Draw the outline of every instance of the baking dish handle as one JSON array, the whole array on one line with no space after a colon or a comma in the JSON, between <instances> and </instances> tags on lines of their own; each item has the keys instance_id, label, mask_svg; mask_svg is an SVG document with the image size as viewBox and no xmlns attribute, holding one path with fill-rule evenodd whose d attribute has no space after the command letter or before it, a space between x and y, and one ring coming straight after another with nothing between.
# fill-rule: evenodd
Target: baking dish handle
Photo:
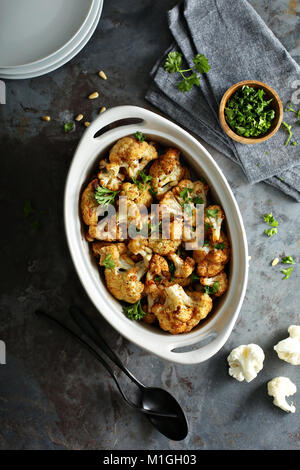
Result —
<instances>
[{"instance_id":1,"label":"baking dish handle","mask_svg":"<svg viewBox=\"0 0 300 470\"><path fill-rule=\"evenodd\" d=\"M98 143L97 137L94 136L107 126L108 126L114 123L118 124L119 121L123 121L123 123L115 126L118 127L122 126L137 130L144 127L155 129L160 129L167 122L166 119L150 111L136 106L125 105L111 108L99 115L89 126L85 131L84 136L84 141L88 140L95 143ZM135 119L141 122L126 124L125 119Z\"/></svg>"},{"instance_id":2,"label":"baking dish handle","mask_svg":"<svg viewBox=\"0 0 300 470\"><path fill-rule=\"evenodd\" d=\"M185 364L195 364L203 362L207 360L214 355L225 343L232 329L227 327L227 331L223 331L221 332L214 328L205 333L200 339L198 338L191 342L187 341L180 342L176 344L171 344L165 345L163 353L165 359L178 363ZM193 345L197 349L186 351L178 351L181 349L192 349Z\"/></svg>"}]
</instances>

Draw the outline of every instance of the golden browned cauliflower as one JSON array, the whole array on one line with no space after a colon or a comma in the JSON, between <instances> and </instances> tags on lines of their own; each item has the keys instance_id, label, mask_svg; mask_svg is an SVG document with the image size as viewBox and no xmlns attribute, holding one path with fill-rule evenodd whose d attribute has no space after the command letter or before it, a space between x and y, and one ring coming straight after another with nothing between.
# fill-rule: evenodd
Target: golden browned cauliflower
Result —
<instances>
[{"instance_id":1,"label":"golden browned cauliflower","mask_svg":"<svg viewBox=\"0 0 300 470\"><path fill-rule=\"evenodd\" d=\"M204 219L205 225L206 223L209 228L209 232L211 235L212 241L213 243L217 243L220 239L221 233L221 226L223 221L225 217L225 215L222 209L219 205L210 205L212 206L208 206L205 210L205 215Z\"/></svg>"},{"instance_id":2,"label":"golden browned cauliflower","mask_svg":"<svg viewBox=\"0 0 300 470\"><path fill-rule=\"evenodd\" d=\"M152 311L155 315L159 322L160 328L173 334L186 333L190 331L203 319L208 315L212 308L212 300L209 295L198 292L190 292L188 295L181 286L176 284L166 288L164 292L165 294L165 299L164 303L157 303L152 307Z\"/></svg>"},{"instance_id":3,"label":"golden browned cauliflower","mask_svg":"<svg viewBox=\"0 0 300 470\"><path fill-rule=\"evenodd\" d=\"M166 152L155 161L152 165L149 172L150 176L152 176L152 184L153 188L156 193L158 200L168 191L173 187L177 185L182 178L189 178L189 171L184 167L180 165L179 156L180 158L180 152L178 149L170 148L166 150Z\"/></svg>"},{"instance_id":4,"label":"golden browned cauliflower","mask_svg":"<svg viewBox=\"0 0 300 470\"><path fill-rule=\"evenodd\" d=\"M175 253L172 253L167 256L174 263L175 269L174 275L177 279L177 277L183 278L187 278L191 275L193 271L195 266L195 262L193 258L188 257L184 259L179 256Z\"/></svg>"},{"instance_id":5,"label":"golden browned cauliflower","mask_svg":"<svg viewBox=\"0 0 300 470\"><path fill-rule=\"evenodd\" d=\"M172 253L176 252L181 243L181 239L173 239L175 240L169 239L155 239L149 238L149 246L152 250L154 252L163 256L166 256Z\"/></svg>"},{"instance_id":6,"label":"golden browned cauliflower","mask_svg":"<svg viewBox=\"0 0 300 470\"><path fill-rule=\"evenodd\" d=\"M224 232L221 231L219 241L216 243L214 243L210 240L206 241L202 247L198 250L194 250L193 255L194 260L198 263L200 263L205 259L210 262L214 264L225 264L229 261L230 257L230 248L229 243L227 237Z\"/></svg>"},{"instance_id":7,"label":"golden browned cauliflower","mask_svg":"<svg viewBox=\"0 0 300 470\"><path fill-rule=\"evenodd\" d=\"M122 300L132 304L141 299L144 288L144 284L140 280L147 270L147 263L143 261L136 263L128 256L126 244L120 243L102 247L99 251L100 253L100 265L105 267L104 273L107 287L113 296L119 300Z\"/></svg>"},{"instance_id":8,"label":"golden browned cauliflower","mask_svg":"<svg viewBox=\"0 0 300 470\"><path fill-rule=\"evenodd\" d=\"M137 206L142 205L149 207L151 204L153 199L151 194L147 186L141 184L139 188L136 184L134 184L127 182L122 184L120 195L119 196L127 197L127 199L131 201L137 205Z\"/></svg>"},{"instance_id":9,"label":"golden browned cauliflower","mask_svg":"<svg viewBox=\"0 0 300 470\"><path fill-rule=\"evenodd\" d=\"M95 189L99 184L97 179L93 179L87 186L84 190L81 197L81 211L83 219L86 225L97 225L98 219L96 209L97 211L98 204L94 196L95 192Z\"/></svg>"},{"instance_id":10,"label":"golden browned cauliflower","mask_svg":"<svg viewBox=\"0 0 300 470\"><path fill-rule=\"evenodd\" d=\"M224 268L224 264L217 264L207 260L208 259L204 259L202 262L197 265L197 274L201 277L211 277L215 276L221 272Z\"/></svg>"},{"instance_id":11,"label":"golden browned cauliflower","mask_svg":"<svg viewBox=\"0 0 300 470\"><path fill-rule=\"evenodd\" d=\"M213 277L204 277L200 278L200 282L203 286L212 287L214 286L216 288L216 292L211 293L216 297L220 297L221 296L227 291L228 287L228 281L226 273L223 271L217 275Z\"/></svg>"},{"instance_id":12,"label":"golden browned cauliflower","mask_svg":"<svg viewBox=\"0 0 300 470\"><path fill-rule=\"evenodd\" d=\"M155 147L145 141L141 142L133 137L126 137L119 139L109 152L109 159L111 163L115 163L120 169L124 168L126 175L130 178L136 177L139 171L143 170L148 163L158 157L157 151Z\"/></svg>"},{"instance_id":13,"label":"golden browned cauliflower","mask_svg":"<svg viewBox=\"0 0 300 470\"><path fill-rule=\"evenodd\" d=\"M144 292L147 296L148 304L148 312L151 312L152 307L154 303L163 293L165 286L165 281L169 281L170 277L169 267L167 261L161 256L157 254L154 254L151 259L146 277L145 284L145 288Z\"/></svg>"},{"instance_id":14,"label":"golden browned cauliflower","mask_svg":"<svg viewBox=\"0 0 300 470\"><path fill-rule=\"evenodd\" d=\"M193 182L187 179L183 179L172 191L177 200L181 205L186 204L190 204L193 208L195 204L202 204L206 205L207 200L208 186L207 184L203 182L198 180Z\"/></svg>"},{"instance_id":15,"label":"golden browned cauliflower","mask_svg":"<svg viewBox=\"0 0 300 470\"><path fill-rule=\"evenodd\" d=\"M99 168L100 170L97 176L100 182L100 185L104 187L113 191L116 191L120 189L123 182L126 176L119 172L120 168L117 164L108 162L107 160L101 160L99 164Z\"/></svg>"}]
</instances>

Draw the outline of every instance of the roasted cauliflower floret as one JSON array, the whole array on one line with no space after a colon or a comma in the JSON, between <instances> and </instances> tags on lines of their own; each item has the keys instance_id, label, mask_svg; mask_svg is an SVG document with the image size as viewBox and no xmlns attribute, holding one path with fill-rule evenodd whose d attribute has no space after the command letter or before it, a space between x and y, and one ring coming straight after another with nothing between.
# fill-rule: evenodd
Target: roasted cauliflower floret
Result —
<instances>
[{"instance_id":1,"label":"roasted cauliflower floret","mask_svg":"<svg viewBox=\"0 0 300 470\"><path fill-rule=\"evenodd\" d=\"M206 205L207 200L208 186L207 184L201 181L197 181L193 182L187 179L184 179L172 190L173 194L181 205L186 204L190 204L194 206L196 204L202 204Z\"/></svg>"},{"instance_id":2,"label":"roasted cauliflower floret","mask_svg":"<svg viewBox=\"0 0 300 470\"><path fill-rule=\"evenodd\" d=\"M211 234L212 242L215 243L219 242L221 234L221 226L223 221L225 217L225 215L222 209L219 205L211 205L206 208L204 221L207 226L209 226L209 233Z\"/></svg>"},{"instance_id":3,"label":"roasted cauliflower floret","mask_svg":"<svg viewBox=\"0 0 300 470\"><path fill-rule=\"evenodd\" d=\"M109 159L111 163L115 163L119 168L124 168L127 176L130 178L137 176L139 171L143 170L148 163L158 157L157 151L155 147L145 141L141 142L133 137L124 137L117 141L110 151L109 154Z\"/></svg>"},{"instance_id":4,"label":"roasted cauliflower floret","mask_svg":"<svg viewBox=\"0 0 300 470\"><path fill-rule=\"evenodd\" d=\"M165 287L164 283L170 279L170 275L169 268L167 261L161 256L154 254L151 259L146 277L145 286L145 290L143 291L147 294L148 306L148 312L151 312L152 307L154 303L162 294Z\"/></svg>"},{"instance_id":5,"label":"roasted cauliflower floret","mask_svg":"<svg viewBox=\"0 0 300 470\"><path fill-rule=\"evenodd\" d=\"M99 183L97 179L93 179L87 186L83 192L81 198L81 211L83 219L86 225L97 225L98 219L96 209L97 211L98 204L95 198L95 190Z\"/></svg>"},{"instance_id":6,"label":"roasted cauliflower floret","mask_svg":"<svg viewBox=\"0 0 300 470\"><path fill-rule=\"evenodd\" d=\"M156 316L162 329L168 331L172 334L186 333L190 331L203 319L208 315L212 308L212 300L209 295L197 292L192 292L187 295L183 288L176 284L166 288L164 292L165 294L165 301L163 304L157 303L152 307L152 311Z\"/></svg>"},{"instance_id":7,"label":"roasted cauliflower floret","mask_svg":"<svg viewBox=\"0 0 300 470\"><path fill-rule=\"evenodd\" d=\"M120 168L117 164L108 162L107 160L101 160L99 164L99 169L98 178L100 182L100 185L104 187L113 191L116 191L120 189L123 182L126 176L119 172Z\"/></svg>"},{"instance_id":8,"label":"roasted cauliflower floret","mask_svg":"<svg viewBox=\"0 0 300 470\"><path fill-rule=\"evenodd\" d=\"M128 256L126 245L122 243L102 247L99 251L100 255L100 265L105 267L104 271L107 288L115 298L134 304L141 299L144 288L144 284L140 280L147 270L147 264L143 261L136 263Z\"/></svg>"},{"instance_id":9,"label":"roasted cauliflower floret","mask_svg":"<svg viewBox=\"0 0 300 470\"><path fill-rule=\"evenodd\" d=\"M174 264L175 265L175 269L174 276L177 277L183 278L187 278L191 275L193 271L195 266L195 262L192 258L188 257L185 259L183 259L175 253L172 253L168 255L168 257Z\"/></svg>"},{"instance_id":10,"label":"roasted cauliflower floret","mask_svg":"<svg viewBox=\"0 0 300 470\"><path fill-rule=\"evenodd\" d=\"M200 278L200 282L203 286L212 288L212 293L215 297L219 297L221 296L227 291L228 287L228 279L226 273L223 271L217 275L213 277L204 277Z\"/></svg>"},{"instance_id":11,"label":"roasted cauliflower floret","mask_svg":"<svg viewBox=\"0 0 300 470\"><path fill-rule=\"evenodd\" d=\"M193 252L193 257L197 263L201 263L205 259L210 262L216 264L225 264L229 261L230 255L230 249L228 240L224 232L221 231L220 238L218 242L214 244L211 240L206 241L200 249Z\"/></svg>"},{"instance_id":12,"label":"roasted cauliflower floret","mask_svg":"<svg viewBox=\"0 0 300 470\"><path fill-rule=\"evenodd\" d=\"M185 177L187 178L189 174L188 170L184 167L180 165L179 156L180 158L180 151L177 149L169 148L166 152L155 161L152 165L149 172L150 176L152 176L152 184L153 188L157 195L158 200L168 191L173 187L177 185L181 179Z\"/></svg>"},{"instance_id":13,"label":"roasted cauliflower floret","mask_svg":"<svg viewBox=\"0 0 300 470\"><path fill-rule=\"evenodd\" d=\"M151 204L153 199L151 195L147 186L148 185L143 185L141 184L139 188L136 184L134 184L127 182L122 185L121 190L119 196L127 197L127 199L131 201L137 205L137 206L142 205L149 207Z\"/></svg>"},{"instance_id":14,"label":"roasted cauliflower floret","mask_svg":"<svg viewBox=\"0 0 300 470\"><path fill-rule=\"evenodd\" d=\"M201 277L211 277L215 276L225 269L223 264L216 264L204 259L204 261L203 261L197 265L197 274Z\"/></svg>"},{"instance_id":15,"label":"roasted cauliflower floret","mask_svg":"<svg viewBox=\"0 0 300 470\"><path fill-rule=\"evenodd\" d=\"M181 243L181 239L154 239L150 238L149 241L149 246L152 250L154 252L163 256L166 256L172 253L176 252Z\"/></svg>"}]
</instances>

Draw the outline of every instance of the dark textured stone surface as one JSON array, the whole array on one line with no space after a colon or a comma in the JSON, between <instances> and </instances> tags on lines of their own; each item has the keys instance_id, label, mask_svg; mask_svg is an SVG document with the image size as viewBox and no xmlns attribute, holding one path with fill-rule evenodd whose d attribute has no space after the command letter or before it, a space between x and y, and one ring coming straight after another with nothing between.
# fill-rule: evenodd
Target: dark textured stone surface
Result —
<instances>
[{"instance_id":1,"label":"dark textured stone surface","mask_svg":"<svg viewBox=\"0 0 300 470\"><path fill-rule=\"evenodd\" d=\"M300 387L298 369L278 360L272 346L285 335L289 324L299 322L299 266L288 281L283 281L279 266L271 269L270 261L283 253L292 255L300 262L299 214L300 206L263 184L249 186L240 170L221 155L210 149L231 184L241 209L247 230L251 260L248 290L239 320L228 342L214 358L198 366L180 366L166 362L141 350L120 337L99 315L87 297L76 275L66 246L62 217L62 200L66 174L75 148L84 128L80 123L75 132L65 135L62 129L63 120L82 112L88 120L94 119L102 105L134 104L149 107L143 98L149 84L149 70L170 41L164 12L175 4L175 0L146 0L142 2L120 0L105 2L102 18L94 35L83 51L64 67L48 75L30 80L7 81L7 104L0 107L1 129L1 154L0 199L2 219L1 244L1 299L0 336L7 344L7 365L0 365L0 449L244 449L300 449L300 429L297 415L287 415L274 407L266 393L266 381L277 375L287 375ZM123 405L109 377L95 361L62 333L33 314L39 306L69 323L67 311L71 303L78 304L96 319L103 333L126 363L146 384L167 387L178 399L186 410L190 424L190 432L185 442L172 442L157 433L146 420ZM253 5L297 60L300 60L299 21L300 4L295 0L251 0ZM256 380L249 384L235 382L227 373L226 356L234 346L251 342L260 343L266 354L265 368ZM262 214L272 209L279 220L279 235L268 240L263 234ZM25 200L30 200L37 213L34 219L24 218L23 209ZM87 95L96 89L101 92L97 101L87 101ZM99 69L104 69L109 78L105 83L96 75ZM45 123L39 118L45 114L51 115L51 123ZM30 227L37 217L40 223L40 229ZM300 413L300 400L297 394L294 401Z\"/></svg>"}]
</instances>

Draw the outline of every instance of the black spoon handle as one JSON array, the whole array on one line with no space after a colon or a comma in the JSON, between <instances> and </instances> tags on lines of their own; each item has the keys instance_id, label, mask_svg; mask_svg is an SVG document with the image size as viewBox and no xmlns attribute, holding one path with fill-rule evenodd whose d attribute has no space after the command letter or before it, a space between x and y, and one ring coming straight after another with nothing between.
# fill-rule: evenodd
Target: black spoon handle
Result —
<instances>
[{"instance_id":1,"label":"black spoon handle","mask_svg":"<svg viewBox=\"0 0 300 470\"><path fill-rule=\"evenodd\" d=\"M71 336L79 343L87 349L104 367L111 376L116 384L117 387L123 398L127 403L131 407L135 408L145 414L150 416L157 417L175 418L178 416L170 413L158 412L149 410L139 407L133 403L129 401L120 386L113 370L105 360L85 341L81 338L69 328L58 320L41 310L37 310L35 313L40 316L44 316L49 320L54 323L66 332Z\"/></svg>"},{"instance_id":2,"label":"black spoon handle","mask_svg":"<svg viewBox=\"0 0 300 470\"><path fill-rule=\"evenodd\" d=\"M71 306L69 310L73 319L77 325L84 333L88 337L110 358L112 362L113 362L139 387L145 387L124 365L121 360L117 355L110 347L104 339L101 334L96 327L88 317L84 314L82 310L75 306Z\"/></svg>"}]
</instances>

